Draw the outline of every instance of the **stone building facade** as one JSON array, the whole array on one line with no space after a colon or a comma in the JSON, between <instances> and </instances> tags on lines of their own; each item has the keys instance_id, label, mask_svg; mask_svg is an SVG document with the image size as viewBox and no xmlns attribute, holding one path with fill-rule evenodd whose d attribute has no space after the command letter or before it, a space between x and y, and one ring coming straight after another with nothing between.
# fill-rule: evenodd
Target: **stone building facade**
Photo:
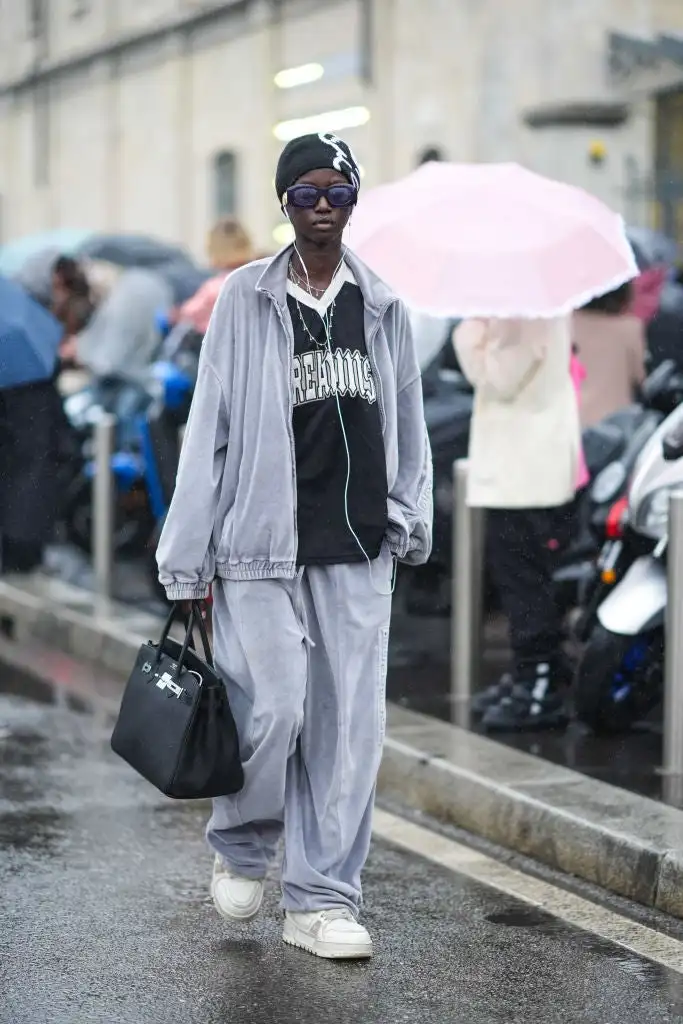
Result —
<instances>
[{"instance_id":1,"label":"stone building facade","mask_svg":"<svg viewBox=\"0 0 683 1024\"><path fill-rule=\"evenodd\" d=\"M676 225L677 177L669 140L683 136L683 54L683 0L0 0L0 241L60 226L148 232L184 242L201 255L207 226L222 211L242 215L261 248L272 249L283 233L271 182L278 151L287 135L314 127L337 129L351 142L364 169L367 186L408 172L431 150L451 160L519 160L540 171L584 185L641 223L661 214L662 201Z\"/></svg>"}]
</instances>

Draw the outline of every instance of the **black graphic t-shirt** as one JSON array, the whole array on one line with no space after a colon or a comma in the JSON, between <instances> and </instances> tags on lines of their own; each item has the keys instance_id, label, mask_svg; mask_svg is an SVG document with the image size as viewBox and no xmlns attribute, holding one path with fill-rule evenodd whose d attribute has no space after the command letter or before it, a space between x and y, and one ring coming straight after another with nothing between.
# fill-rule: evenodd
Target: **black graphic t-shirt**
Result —
<instances>
[{"instance_id":1,"label":"black graphic t-shirt","mask_svg":"<svg viewBox=\"0 0 683 1024\"><path fill-rule=\"evenodd\" d=\"M294 330L293 418L297 479L298 565L344 564L365 560L353 531L370 559L378 557L387 526L387 504L388 492L385 455L376 385L365 343L363 297L349 269L344 265L320 301L288 281L288 304ZM328 344L322 315L331 323L331 348Z\"/></svg>"}]
</instances>

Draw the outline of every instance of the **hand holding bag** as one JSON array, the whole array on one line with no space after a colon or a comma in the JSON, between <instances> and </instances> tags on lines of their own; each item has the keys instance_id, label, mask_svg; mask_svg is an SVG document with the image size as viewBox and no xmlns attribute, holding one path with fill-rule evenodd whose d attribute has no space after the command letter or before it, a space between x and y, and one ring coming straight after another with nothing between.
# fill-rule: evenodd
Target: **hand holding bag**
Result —
<instances>
[{"instance_id":1,"label":"hand holding bag","mask_svg":"<svg viewBox=\"0 0 683 1024\"><path fill-rule=\"evenodd\" d=\"M112 749L145 778L169 797L188 799L208 798L235 793L242 788L244 780L236 728L223 682L216 672L199 604L193 601L183 645L169 637L169 632L180 608L174 604L157 645L151 642L142 645L126 687L111 741ZM199 630L204 651L204 661L194 648L193 631L195 624Z\"/></svg>"}]
</instances>

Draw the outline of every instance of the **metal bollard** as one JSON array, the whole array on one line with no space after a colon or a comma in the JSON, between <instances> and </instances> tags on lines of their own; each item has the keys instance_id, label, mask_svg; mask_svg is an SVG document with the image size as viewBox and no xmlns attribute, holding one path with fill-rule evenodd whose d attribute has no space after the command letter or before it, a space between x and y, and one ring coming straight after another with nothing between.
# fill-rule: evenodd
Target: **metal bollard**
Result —
<instances>
[{"instance_id":1,"label":"metal bollard","mask_svg":"<svg viewBox=\"0 0 683 1024\"><path fill-rule=\"evenodd\" d=\"M453 543L451 609L451 698L452 718L457 724L467 728L470 724L472 691L479 682L482 648L485 517L485 509L467 507L468 460L458 460L453 466Z\"/></svg>"},{"instance_id":2,"label":"metal bollard","mask_svg":"<svg viewBox=\"0 0 683 1024\"><path fill-rule=\"evenodd\" d=\"M96 424L94 436L95 446L95 473L93 483L92 545L95 582L97 596L108 600L112 595L113 571L114 497L114 482L111 465L115 444L116 419L112 414L104 413Z\"/></svg>"},{"instance_id":3,"label":"metal bollard","mask_svg":"<svg viewBox=\"0 0 683 1024\"><path fill-rule=\"evenodd\" d=\"M664 751L663 773L683 780L683 489L672 493L670 497L667 562L668 568L668 586L665 631Z\"/></svg>"}]
</instances>

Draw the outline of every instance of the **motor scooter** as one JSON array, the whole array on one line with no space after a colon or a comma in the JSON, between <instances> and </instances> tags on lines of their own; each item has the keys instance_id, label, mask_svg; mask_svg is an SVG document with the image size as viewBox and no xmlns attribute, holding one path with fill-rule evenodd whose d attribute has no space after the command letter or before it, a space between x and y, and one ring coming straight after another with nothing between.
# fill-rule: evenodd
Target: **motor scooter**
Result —
<instances>
[{"instance_id":1,"label":"motor scooter","mask_svg":"<svg viewBox=\"0 0 683 1024\"><path fill-rule=\"evenodd\" d=\"M622 551L623 515L628 503L627 494L632 475L641 453L666 417L683 401L683 377L672 361L667 361L656 368L642 385L639 402L625 408L599 425L597 429L620 430L625 433L626 441L602 470L595 476L588 490L582 512L584 537L590 549L586 566L579 585L578 600L575 605L580 611L573 624L574 637L583 643L587 641L596 623L597 609L620 577L624 557Z\"/></svg>"},{"instance_id":2,"label":"motor scooter","mask_svg":"<svg viewBox=\"0 0 683 1024\"><path fill-rule=\"evenodd\" d=\"M78 471L65 487L61 516L69 541L85 553L91 553L92 535L92 486L95 470L94 429L104 412L116 416L116 442L111 464L115 492L113 548L116 554L139 552L143 549L152 527L151 513L143 479L143 466L137 438L137 420L150 401L145 386L117 378L97 379L93 384L68 397L64 402L65 413L81 447L81 461Z\"/></svg>"},{"instance_id":3,"label":"motor scooter","mask_svg":"<svg viewBox=\"0 0 683 1024\"><path fill-rule=\"evenodd\" d=\"M601 555L599 565L606 593L596 610L596 618L577 670L574 697L577 718L598 733L622 732L649 714L659 702L662 694L665 644L664 628L667 597L668 508L670 494L683 486L683 405L679 405L661 424L645 446L636 463L628 493L628 500L618 517L612 516L614 537L609 538Z\"/></svg>"}]
</instances>

